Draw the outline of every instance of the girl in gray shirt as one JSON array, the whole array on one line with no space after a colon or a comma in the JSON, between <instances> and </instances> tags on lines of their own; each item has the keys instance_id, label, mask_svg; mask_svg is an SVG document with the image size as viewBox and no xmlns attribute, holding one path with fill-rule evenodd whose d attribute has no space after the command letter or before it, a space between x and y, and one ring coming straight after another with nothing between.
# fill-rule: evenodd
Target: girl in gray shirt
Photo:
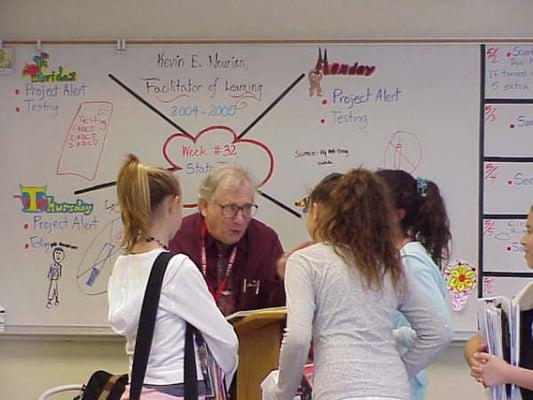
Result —
<instances>
[{"instance_id":1,"label":"girl in gray shirt","mask_svg":"<svg viewBox=\"0 0 533 400\"><path fill-rule=\"evenodd\" d=\"M314 244L294 253L288 260L285 275L285 287L287 298L287 328L283 339L280 357L279 380L266 380L263 389L263 400L292 400L302 376L302 370L307 358L311 340L314 344L313 400L366 399L409 400L409 379L426 366L452 338L436 312L423 296L412 289L414 284L404 272L394 245L395 220L387 193L381 180L375 174L363 169L355 169L343 175L333 174L323 179L312 192L308 201L309 211L306 217L306 225ZM414 344L404 355L398 355L393 336L393 316L398 309L404 314L417 334Z\"/></svg>"}]
</instances>

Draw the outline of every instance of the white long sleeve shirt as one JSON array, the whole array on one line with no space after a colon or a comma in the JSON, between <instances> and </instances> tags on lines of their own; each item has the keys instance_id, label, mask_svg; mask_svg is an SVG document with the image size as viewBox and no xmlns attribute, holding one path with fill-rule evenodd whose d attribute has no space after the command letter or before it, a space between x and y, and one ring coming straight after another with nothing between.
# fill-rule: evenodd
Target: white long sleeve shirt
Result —
<instances>
[{"instance_id":1,"label":"white long sleeve shirt","mask_svg":"<svg viewBox=\"0 0 533 400\"><path fill-rule=\"evenodd\" d=\"M228 388L237 367L237 357L238 341L232 326L228 323L217 307L198 268L186 255L178 254L170 260L164 277L156 320L154 334L144 382L145 384L162 385L183 383L185 333L187 321L201 332L207 344L218 364L224 372ZM109 320L113 330L127 339L126 351L130 359L130 375L140 314L144 293L152 266L156 258L163 250L159 249L139 254L122 255L117 259L108 284ZM197 356L197 373L200 380L202 376Z\"/></svg>"}]
</instances>

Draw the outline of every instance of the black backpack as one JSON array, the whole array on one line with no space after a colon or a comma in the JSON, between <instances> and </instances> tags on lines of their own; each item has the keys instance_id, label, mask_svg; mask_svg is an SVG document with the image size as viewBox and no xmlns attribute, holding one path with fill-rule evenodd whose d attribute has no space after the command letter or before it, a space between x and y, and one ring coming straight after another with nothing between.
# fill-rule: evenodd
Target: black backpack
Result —
<instances>
[{"instance_id":1,"label":"black backpack","mask_svg":"<svg viewBox=\"0 0 533 400\"><path fill-rule=\"evenodd\" d=\"M114 375L102 370L98 370L91 375L86 385L84 385L82 394L73 400L119 400L123 393L128 382L128 374L118 375Z\"/></svg>"}]
</instances>

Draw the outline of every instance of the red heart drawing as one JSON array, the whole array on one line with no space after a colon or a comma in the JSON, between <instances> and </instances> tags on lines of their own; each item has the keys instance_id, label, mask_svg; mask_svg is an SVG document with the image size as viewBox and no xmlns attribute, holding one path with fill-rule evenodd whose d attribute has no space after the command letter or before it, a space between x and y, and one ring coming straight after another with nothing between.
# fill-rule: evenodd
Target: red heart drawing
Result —
<instances>
[{"instance_id":1,"label":"red heart drawing","mask_svg":"<svg viewBox=\"0 0 533 400\"><path fill-rule=\"evenodd\" d=\"M195 174L204 174L212 167L230 162L238 163L252 171L259 182L258 187L265 185L272 175L274 166L274 159L271 151L266 145L256 140L238 138L234 130L228 126L216 125L205 128L193 136L179 132L172 135L164 142L162 150L164 158L171 165L171 170L185 172L184 166L190 158L200 161L202 164ZM197 205L196 200L184 198L184 208L192 208ZM261 163L261 158L257 151L265 155L263 163L267 165L262 171L257 171ZM245 156L251 153L256 156L248 160L248 165L242 163ZM211 147L210 140L221 142ZM197 188L199 182L195 182Z\"/></svg>"}]
</instances>

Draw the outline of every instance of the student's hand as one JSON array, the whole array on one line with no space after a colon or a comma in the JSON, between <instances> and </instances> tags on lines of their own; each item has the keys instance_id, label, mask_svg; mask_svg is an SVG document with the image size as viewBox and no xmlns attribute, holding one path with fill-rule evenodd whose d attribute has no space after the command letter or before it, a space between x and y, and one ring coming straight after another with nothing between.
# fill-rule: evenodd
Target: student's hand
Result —
<instances>
[{"instance_id":1,"label":"student's hand","mask_svg":"<svg viewBox=\"0 0 533 400\"><path fill-rule=\"evenodd\" d=\"M314 242L308 241L301 243L294 247L284 252L278 260L277 259L276 266L277 274L279 278L283 280L284 279L286 264L288 257L293 253L298 250L306 247L312 244Z\"/></svg>"},{"instance_id":2,"label":"student's hand","mask_svg":"<svg viewBox=\"0 0 533 400\"><path fill-rule=\"evenodd\" d=\"M468 340L464 346L464 357L466 361L470 367L475 366L479 366L479 364L473 356L474 352L475 353L486 351L486 344L481 336L476 335L472 337Z\"/></svg>"},{"instance_id":3,"label":"student's hand","mask_svg":"<svg viewBox=\"0 0 533 400\"><path fill-rule=\"evenodd\" d=\"M509 382L507 376L508 378L509 371L512 367L503 359L487 353L477 352L472 355L477 364L471 367L471 375L480 383L486 386L490 387Z\"/></svg>"}]
</instances>

